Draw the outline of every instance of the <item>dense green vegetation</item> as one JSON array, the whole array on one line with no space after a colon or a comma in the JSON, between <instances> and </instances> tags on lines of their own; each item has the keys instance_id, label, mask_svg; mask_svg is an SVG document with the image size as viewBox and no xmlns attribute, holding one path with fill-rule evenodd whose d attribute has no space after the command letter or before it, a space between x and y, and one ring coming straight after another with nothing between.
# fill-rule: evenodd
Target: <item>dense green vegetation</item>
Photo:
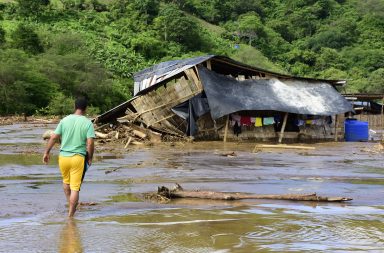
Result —
<instances>
[{"instance_id":1,"label":"dense green vegetation","mask_svg":"<svg viewBox=\"0 0 384 253\"><path fill-rule=\"evenodd\" d=\"M72 100L78 96L87 96L92 104L91 112L95 113L106 110L129 98L132 91L133 73L161 61L205 54L222 54L261 68L303 76L348 80L347 90L354 92L384 92L384 0L220 0L82 0L0 0L0 114L65 114L71 111Z\"/></svg>"}]
</instances>

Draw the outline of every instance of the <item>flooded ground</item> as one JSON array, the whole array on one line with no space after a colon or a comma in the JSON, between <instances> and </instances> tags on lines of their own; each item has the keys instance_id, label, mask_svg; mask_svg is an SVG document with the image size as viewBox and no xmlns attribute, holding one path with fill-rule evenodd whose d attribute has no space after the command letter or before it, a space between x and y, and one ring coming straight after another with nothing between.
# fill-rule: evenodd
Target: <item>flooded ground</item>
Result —
<instances>
[{"instance_id":1,"label":"flooded ground","mask_svg":"<svg viewBox=\"0 0 384 253\"><path fill-rule=\"evenodd\" d=\"M80 194L81 201L96 202L97 206L85 206L80 209L74 221L67 221L60 177L55 156L49 166L42 165L41 160L44 147L41 135L46 129L53 129L53 125L20 125L0 126L0 252L349 252L384 252L384 154L366 152L376 143L332 143L316 144L316 150L304 151L275 150L252 153L253 144L224 144L219 142L186 144L179 143L125 150L119 146L115 148L97 147L96 160L88 172ZM171 186L177 182L187 189L246 192L261 194L306 193L316 192L320 195L353 197L354 201L347 203L319 203L263 200L226 202L215 201L180 200L165 204L142 201L136 196L146 192L155 191L160 185ZM237 157L225 157L217 154L235 150Z\"/></svg>"}]
</instances>

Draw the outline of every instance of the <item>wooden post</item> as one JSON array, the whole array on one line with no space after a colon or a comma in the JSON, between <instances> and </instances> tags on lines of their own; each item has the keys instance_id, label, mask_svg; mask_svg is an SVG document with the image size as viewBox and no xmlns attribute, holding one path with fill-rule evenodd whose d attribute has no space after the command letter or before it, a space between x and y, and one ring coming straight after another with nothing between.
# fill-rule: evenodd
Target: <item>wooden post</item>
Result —
<instances>
[{"instance_id":1,"label":"wooden post","mask_svg":"<svg viewBox=\"0 0 384 253\"><path fill-rule=\"evenodd\" d=\"M207 63L207 69L212 70L211 60L208 60Z\"/></svg>"},{"instance_id":2,"label":"wooden post","mask_svg":"<svg viewBox=\"0 0 384 253\"><path fill-rule=\"evenodd\" d=\"M336 143L338 140L338 129L337 131L338 123L338 115L335 115L335 139L334 139Z\"/></svg>"},{"instance_id":3,"label":"wooden post","mask_svg":"<svg viewBox=\"0 0 384 253\"><path fill-rule=\"evenodd\" d=\"M229 115L227 115L225 129L223 141L225 143L227 140L228 129L229 121Z\"/></svg>"},{"instance_id":4,"label":"wooden post","mask_svg":"<svg viewBox=\"0 0 384 253\"><path fill-rule=\"evenodd\" d=\"M279 138L278 143L281 143L283 138L285 129L288 116L289 113L287 112L284 117L283 123L280 134Z\"/></svg>"},{"instance_id":5,"label":"wooden post","mask_svg":"<svg viewBox=\"0 0 384 253\"><path fill-rule=\"evenodd\" d=\"M384 142L384 96L382 99L381 115L381 124L382 136L381 141Z\"/></svg>"}]
</instances>

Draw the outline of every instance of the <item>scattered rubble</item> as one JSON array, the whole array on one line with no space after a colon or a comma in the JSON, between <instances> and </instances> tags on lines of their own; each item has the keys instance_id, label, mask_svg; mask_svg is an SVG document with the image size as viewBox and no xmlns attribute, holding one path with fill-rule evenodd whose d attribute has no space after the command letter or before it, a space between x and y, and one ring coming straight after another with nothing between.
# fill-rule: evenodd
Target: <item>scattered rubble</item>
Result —
<instances>
[{"instance_id":1,"label":"scattered rubble","mask_svg":"<svg viewBox=\"0 0 384 253\"><path fill-rule=\"evenodd\" d=\"M229 157L235 157L238 155L236 153L232 151L232 152L219 153L218 155L220 156Z\"/></svg>"},{"instance_id":2,"label":"scattered rubble","mask_svg":"<svg viewBox=\"0 0 384 253\"><path fill-rule=\"evenodd\" d=\"M3 125L9 125L21 123L25 123L32 124L30 123L37 124L46 124L57 123L59 122L59 118L57 117L50 117L42 116L44 117L36 116L6 116L4 117L0 117L0 126Z\"/></svg>"},{"instance_id":3,"label":"scattered rubble","mask_svg":"<svg viewBox=\"0 0 384 253\"><path fill-rule=\"evenodd\" d=\"M115 124L103 124L105 125L95 127L95 134L99 143L120 143L124 145L123 147L126 149L131 145L139 146L144 145L151 145L162 142L162 134L153 131L136 125L128 122L120 123L119 122Z\"/></svg>"}]
</instances>

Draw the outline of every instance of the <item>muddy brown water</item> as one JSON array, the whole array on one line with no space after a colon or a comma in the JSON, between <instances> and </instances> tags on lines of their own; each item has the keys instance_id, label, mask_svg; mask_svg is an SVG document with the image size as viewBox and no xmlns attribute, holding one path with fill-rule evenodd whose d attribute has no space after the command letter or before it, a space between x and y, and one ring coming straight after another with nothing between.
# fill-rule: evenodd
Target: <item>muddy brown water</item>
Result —
<instances>
[{"instance_id":1,"label":"muddy brown water","mask_svg":"<svg viewBox=\"0 0 384 253\"><path fill-rule=\"evenodd\" d=\"M54 125L39 125L18 124L0 127L0 252L351 252L384 252L384 154L361 151L373 148L376 143L328 143L316 144L316 150L268 150L252 154L253 144L244 144L213 142L187 144L175 143L175 147L165 143L159 146L125 150L119 145L114 148L97 147L96 159L87 174L80 195L82 201L97 202L97 206L85 206L80 209L74 221L67 220L63 193L55 155L50 165L41 165L41 155L45 146L40 135L47 129L52 129ZM177 182L187 189L199 189L221 191L235 191L264 194L307 193L315 192L320 195L353 197L354 201L347 203L319 203L263 200L226 202L222 201L180 200L165 204L152 203L140 200L136 195L156 190L161 185L171 186ZM237 157L225 157L217 154L230 151L236 152ZM57 147L53 153L57 155Z\"/></svg>"}]
</instances>

